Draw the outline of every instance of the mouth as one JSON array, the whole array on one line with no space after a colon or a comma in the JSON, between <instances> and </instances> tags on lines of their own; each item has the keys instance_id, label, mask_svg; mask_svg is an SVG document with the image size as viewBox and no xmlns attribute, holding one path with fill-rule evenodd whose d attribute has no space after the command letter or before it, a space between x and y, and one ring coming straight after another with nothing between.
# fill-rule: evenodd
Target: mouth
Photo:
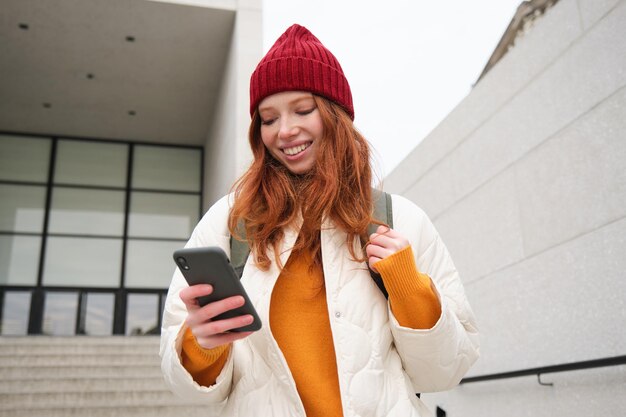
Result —
<instances>
[{"instance_id":1,"label":"mouth","mask_svg":"<svg viewBox=\"0 0 626 417\"><path fill-rule=\"evenodd\" d=\"M299 145L287 148L282 149L282 152L289 156L294 156L302 152L308 148L310 146L311 146L312 142L306 142L306 143Z\"/></svg>"}]
</instances>

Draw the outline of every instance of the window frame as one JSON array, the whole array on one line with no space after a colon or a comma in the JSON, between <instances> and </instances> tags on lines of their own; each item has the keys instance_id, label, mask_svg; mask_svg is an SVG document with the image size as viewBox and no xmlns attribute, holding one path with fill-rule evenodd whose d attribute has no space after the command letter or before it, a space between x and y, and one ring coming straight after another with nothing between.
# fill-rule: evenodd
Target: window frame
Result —
<instances>
[{"instance_id":1,"label":"window frame","mask_svg":"<svg viewBox=\"0 0 626 417\"><path fill-rule=\"evenodd\" d=\"M50 141L50 147L47 182L0 180L0 184L23 185L37 185L46 187L44 207L43 229L41 233L19 232L0 230L0 235L21 236L41 236L41 246L38 254L34 254L37 264L37 285L10 285L0 284L0 322L1 324L6 293L13 291L31 291L28 324L28 334L42 334L45 299L47 293L61 291L78 292L79 301L77 305L75 334L80 334L84 311L85 294L95 292L114 293L113 329L112 335L125 335L128 298L129 294L158 294L158 307L157 317L159 329L161 324L161 313L168 288L155 287L130 288L126 286L126 270L129 240L138 241L180 241L182 246L187 242L187 238L157 237L149 237L145 238L129 236L130 199L133 192L141 192L171 194L180 194L198 196L198 221L202 216L204 180L204 148L200 146L177 144L169 144L122 140L51 135L32 134L16 132L0 131L0 136L23 137ZM120 239L122 243L121 266L119 273L119 287L81 286L46 286L43 282L46 250L49 237L63 237ZM121 237L114 237L103 235L86 235L67 233L49 233L53 188L59 186L66 188L124 191L125 195L124 208L124 229ZM79 184L55 183L54 176L59 141L72 141L123 144L127 146L127 158L126 183L124 187L117 187ZM195 150L199 152L199 187L197 191L174 191L170 189L150 189L132 188L134 151L137 146L151 146L165 148ZM172 271L174 266L172 261Z\"/></svg>"}]
</instances>

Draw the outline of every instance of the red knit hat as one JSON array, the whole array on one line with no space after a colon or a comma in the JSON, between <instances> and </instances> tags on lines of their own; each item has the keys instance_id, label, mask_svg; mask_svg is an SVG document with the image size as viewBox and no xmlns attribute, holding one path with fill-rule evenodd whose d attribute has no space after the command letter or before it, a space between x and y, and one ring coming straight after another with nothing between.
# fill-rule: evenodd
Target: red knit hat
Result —
<instances>
[{"instance_id":1,"label":"red knit hat","mask_svg":"<svg viewBox=\"0 0 626 417\"><path fill-rule=\"evenodd\" d=\"M335 57L309 30L302 26L294 24L283 33L259 63L252 75L250 82L250 114L252 115L261 101L269 95L285 91L308 91L326 98L335 102L345 109L351 119L355 119L351 91L347 80L339 63Z\"/></svg>"}]
</instances>

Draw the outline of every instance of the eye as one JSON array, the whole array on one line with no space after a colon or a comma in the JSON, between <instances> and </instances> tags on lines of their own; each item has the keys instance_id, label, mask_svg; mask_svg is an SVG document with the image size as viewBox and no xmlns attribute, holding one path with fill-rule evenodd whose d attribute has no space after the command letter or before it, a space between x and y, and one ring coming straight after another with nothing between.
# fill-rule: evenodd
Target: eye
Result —
<instances>
[{"instance_id":1,"label":"eye","mask_svg":"<svg viewBox=\"0 0 626 417\"><path fill-rule=\"evenodd\" d=\"M317 107L312 107L312 108L304 110L300 110L296 112L299 115L303 115L301 116L307 115L313 112L316 108Z\"/></svg>"},{"instance_id":2,"label":"eye","mask_svg":"<svg viewBox=\"0 0 626 417\"><path fill-rule=\"evenodd\" d=\"M265 126L268 126L273 124L276 119L268 119L266 120L261 120L261 124Z\"/></svg>"}]
</instances>

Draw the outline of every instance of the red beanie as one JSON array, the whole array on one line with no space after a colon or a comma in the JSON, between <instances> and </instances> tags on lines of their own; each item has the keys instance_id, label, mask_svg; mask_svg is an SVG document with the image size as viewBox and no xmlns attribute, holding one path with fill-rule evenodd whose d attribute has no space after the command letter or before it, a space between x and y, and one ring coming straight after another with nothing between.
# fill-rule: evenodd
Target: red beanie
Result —
<instances>
[{"instance_id":1,"label":"red beanie","mask_svg":"<svg viewBox=\"0 0 626 417\"><path fill-rule=\"evenodd\" d=\"M351 119L355 118L350 87L341 67L334 55L305 27L294 24L283 33L259 63L251 76L250 85L250 114L252 115L261 101L265 98L273 94L285 91L308 91L326 98L338 104L345 109Z\"/></svg>"}]
</instances>

